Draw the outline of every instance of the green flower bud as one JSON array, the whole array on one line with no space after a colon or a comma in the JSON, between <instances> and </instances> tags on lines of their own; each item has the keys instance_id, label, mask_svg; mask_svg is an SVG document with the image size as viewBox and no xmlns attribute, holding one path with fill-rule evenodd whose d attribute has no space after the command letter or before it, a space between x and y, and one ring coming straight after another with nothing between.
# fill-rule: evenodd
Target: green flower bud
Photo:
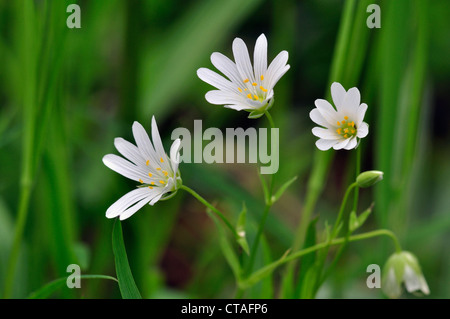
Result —
<instances>
[{"instance_id":1,"label":"green flower bud","mask_svg":"<svg viewBox=\"0 0 450 319\"><path fill-rule=\"evenodd\" d=\"M357 177L356 181L359 187L364 188L370 187L372 186L383 179L383 173L384 172L372 170L374 171L367 171L362 173Z\"/></svg>"},{"instance_id":2,"label":"green flower bud","mask_svg":"<svg viewBox=\"0 0 450 319\"><path fill-rule=\"evenodd\" d=\"M427 296L430 293L429 288L421 270L418 260L412 253L403 250L402 252L393 254L388 260L383 270L382 290L389 298L399 298L402 292L402 283L404 283L406 290L410 293L420 291Z\"/></svg>"}]
</instances>

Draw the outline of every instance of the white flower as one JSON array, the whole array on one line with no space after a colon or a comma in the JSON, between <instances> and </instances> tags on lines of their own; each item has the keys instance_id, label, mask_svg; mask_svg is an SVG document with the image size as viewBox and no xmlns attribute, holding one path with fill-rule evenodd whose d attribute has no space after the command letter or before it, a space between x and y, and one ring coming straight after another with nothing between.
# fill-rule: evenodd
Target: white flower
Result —
<instances>
[{"instance_id":1,"label":"white flower","mask_svg":"<svg viewBox=\"0 0 450 319\"><path fill-rule=\"evenodd\" d=\"M170 151L170 159L166 154L163 147L154 116L152 119L152 142L142 125L138 122L134 122L132 127L133 133L137 146L121 138L116 138L114 144L117 149L126 159L113 154L108 154L103 157L103 162L107 167L128 178L140 183L138 188L126 194L109 207L106 213L106 218L113 218L120 216L121 221L131 216L146 204L154 205L159 200L166 199L174 195L181 183L180 173L178 169L179 161L179 151L181 143L180 139L175 140L172 145Z\"/></svg>"},{"instance_id":2,"label":"white flower","mask_svg":"<svg viewBox=\"0 0 450 319\"><path fill-rule=\"evenodd\" d=\"M235 63L221 53L215 52L211 55L211 61L213 65L225 75L228 79L206 68L202 68L198 69L197 74L201 80L219 89L207 92L205 96L206 100L210 103L227 107L238 111L245 110L252 113L248 117L255 118L262 116L272 105L274 94L273 88L278 81L288 70L290 66L286 64L288 59L288 52L284 51L280 52L267 68L267 40L264 34L261 34L256 41L254 52L254 66L252 67L247 47L243 40L239 38L235 38L232 46Z\"/></svg>"},{"instance_id":3,"label":"white flower","mask_svg":"<svg viewBox=\"0 0 450 319\"><path fill-rule=\"evenodd\" d=\"M382 289L387 296L391 298L399 298L402 292L401 284L404 283L406 290L410 293L420 291L424 294L428 295L430 293L429 288L420 268L417 258L409 252L405 251L393 254L388 260L384 268L383 281Z\"/></svg>"},{"instance_id":4,"label":"white flower","mask_svg":"<svg viewBox=\"0 0 450 319\"><path fill-rule=\"evenodd\" d=\"M316 141L316 146L321 150L329 150L332 146L335 150L344 149L349 150L354 148L358 145L358 140L367 136L369 128L367 123L363 122L364 116L368 105L364 103L360 104L360 91L355 87L346 91L340 83L334 82L331 87L332 98L335 105L336 109L327 101L323 99L317 99L315 102L316 108L310 112L310 117L312 121L321 126L312 128L312 133L321 139Z\"/></svg>"}]
</instances>

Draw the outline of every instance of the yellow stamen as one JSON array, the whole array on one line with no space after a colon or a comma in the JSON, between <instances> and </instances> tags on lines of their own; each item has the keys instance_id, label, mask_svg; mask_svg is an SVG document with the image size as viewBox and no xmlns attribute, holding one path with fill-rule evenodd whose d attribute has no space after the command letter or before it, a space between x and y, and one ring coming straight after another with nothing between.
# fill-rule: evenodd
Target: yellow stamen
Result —
<instances>
[{"instance_id":1,"label":"yellow stamen","mask_svg":"<svg viewBox=\"0 0 450 319\"><path fill-rule=\"evenodd\" d=\"M142 185L143 183L142 179L139 179L139 181Z\"/></svg>"},{"instance_id":2,"label":"yellow stamen","mask_svg":"<svg viewBox=\"0 0 450 319\"><path fill-rule=\"evenodd\" d=\"M340 135L341 134L341 130L343 129L339 128L335 131Z\"/></svg>"},{"instance_id":3,"label":"yellow stamen","mask_svg":"<svg viewBox=\"0 0 450 319\"><path fill-rule=\"evenodd\" d=\"M252 99L252 95L250 93L246 96L250 99Z\"/></svg>"},{"instance_id":4,"label":"yellow stamen","mask_svg":"<svg viewBox=\"0 0 450 319\"><path fill-rule=\"evenodd\" d=\"M247 88L244 88L244 91L247 91Z\"/></svg>"},{"instance_id":5,"label":"yellow stamen","mask_svg":"<svg viewBox=\"0 0 450 319\"><path fill-rule=\"evenodd\" d=\"M344 116L344 119L347 120L348 120L348 116Z\"/></svg>"},{"instance_id":6,"label":"yellow stamen","mask_svg":"<svg viewBox=\"0 0 450 319\"><path fill-rule=\"evenodd\" d=\"M149 189L153 189L153 187L151 186L149 186Z\"/></svg>"},{"instance_id":7,"label":"yellow stamen","mask_svg":"<svg viewBox=\"0 0 450 319\"><path fill-rule=\"evenodd\" d=\"M152 177L153 176L152 173L148 173L149 177Z\"/></svg>"},{"instance_id":8,"label":"yellow stamen","mask_svg":"<svg viewBox=\"0 0 450 319\"><path fill-rule=\"evenodd\" d=\"M238 89L241 93L243 92L241 88L239 86Z\"/></svg>"},{"instance_id":9,"label":"yellow stamen","mask_svg":"<svg viewBox=\"0 0 450 319\"><path fill-rule=\"evenodd\" d=\"M249 79L246 79L242 82L247 83L249 82Z\"/></svg>"},{"instance_id":10,"label":"yellow stamen","mask_svg":"<svg viewBox=\"0 0 450 319\"><path fill-rule=\"evenodd\" d=\"M164 163L164 161L162 157L160 159L161 164L162 163Z\"/></svg>"},{"instance_id":11,"label":"yellow stamen","mask_svg":"<svg viewBox=\"0 0 450 319\"><path fill-rule=\"evenodd\" d=\"M257 100L260 98L256 95L254 95L254 98Z\"/></svg>"},{"instance_id":12,"label":"yellow stamen","mask_svg":"<svg viewBox=\"0 0 450 319\"><path fill-rule=\"evenodd\" d=\"M349 136L346 134L345 133L344 138L347 138Z\"/></svg>"},{"instance_id":13,"label":"yellow stamen","mask_svg":"<svg viewBox=\"0 0 450 319\"><path fill-rule=\"evenodd\" d=\"M262 74L260 77L261 81L263 81L264 80L264 76Z\"/></svg>"},{"instance_id":14,"label":"yellow stamen","mask_svg":"<svg viewBox=\"0 0 450 319\"><path fill-rule=\"evenodd\" d=\"M344 131L344 133L348 133L348 128L345 128Z\"/></svg>"},{"instance_id":15,"label":"yellow stamen","mask_svg":"<svg viewBox=\"0 0 450 319\"><path fill-rule=\"evenodd\" d=\"M162 171L165 176L168 176L168 172L166 171Z\"/></svg>"},{"instance_id":16,"label":"yellow stamen","mask_svg":"<svg viewBox=\"0 0 450 319\"><path fill-rule=\"evenodd\" d=\"M154 183L153 181L149 184L154 185L155 185L155 181Z\"/></svg>"},{"instance_id":17,"label":"yellow stamen","mask_svg":"<svg viewBox=\"0 0 450 319\"><path fill-rule=\"evenodd\" d=\"M146 162L147 167L148 166L149 166L150 161L148 159Z\"/></svg>"},{"instance_id":18,"label":"yellow stamen","mask_svg":"<svg viewBox=\"0 0 450 319\"><path fill-rule=\"evenodd\" d=\"M260 86L260 89L264 92L266 92L269 91L262 86Z\"/></svg>"},{"instance_id":19,"label":"yellow stamen","mask_svg":"<svg viewBox=\"0 0 450 319\"><path fill-rule=\"evenodd\" d=\"M339 121L338 120L337 124L339 127L341 125Z\"/></svg>"},{"instance_id":20,"label":"yellow stamen","mask_svg":"<svg viewBox=\"0 0 450 319\"><path fill-rule=\"evenodd\" d=\"M357 131L353 129L351 131L352 135L353 134Z\"/></svg>"},{"instance_id":21,"label":"yellow stamen","mask_svg":"<svg viewBox=\"0 0 450 319\"><path fill-rule=\"evenodd\" d=\"M158 181L162 184L164 184L166 183L162 180Z\"/></svg>"},{"instance_id":22,"label":"yellow stamen","mask_svg":"<svg viewBox=\"0 0 450 319\"><path fill-rule=\"evenodd\" d=\"M252 83L253 86L257 86L257 83L255 82Z\"/></svg>"},{"instance_id":23,"label":"yellow stamen","mask_svg":"<svg viewBox=\"0 0 450 319\"><path fill-rule=\"evenodd\" d=\"M355 123L354 125L354 121L352 121L350 125L353 127L354 127Z\"/></svg>"},{"instance_id":24,"label":"yellow stamen","mask_svg":"<svg viewBox=\"0 0 450 319\"><path fill-rule=\"evenodd\" d=\"M345 120L344 121L343 119L342 124L345 124Z\"/></svg>"},{"instance_id":25,"label":"yellow stamen","mask_svg":"<svg viewBox=\"0 0 450 319\"><path fill-rule=\"evenodd\" d=\"M155 169L158 170L158 171L162 169L159 167Z\"/></svg>"}]
</instances>

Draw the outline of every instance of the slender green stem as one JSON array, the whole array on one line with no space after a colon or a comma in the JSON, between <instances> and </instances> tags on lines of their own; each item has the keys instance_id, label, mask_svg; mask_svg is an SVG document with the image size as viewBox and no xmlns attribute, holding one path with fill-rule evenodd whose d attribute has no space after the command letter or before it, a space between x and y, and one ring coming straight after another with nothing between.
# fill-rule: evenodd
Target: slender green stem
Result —
<instances>
[{"instance_id":1,"label":"slender green stem","mask_svg":"<svg viewBox=\"0 0 450 319\"><path fill-rule=\"evenodd\" d=\"M183 184L180 188L188 192L203 204L217 214L218 217L223 221L233 234L235 238L238 238L238 235L235 229L225 216L215 207L206 200L200 195L192 189L184 185Z\"/></svg>"},{"instance_id":2,"label":"slender green stem","mask_svg":"<svg viewBox=\"0 0 450 319\"><path fill-rule=\"evenodd\" d=\"M356 186L357 189L357 183L355 182L348 187L345 194L340 207L339 213L332 231L332 234L330 238L330 241L334 239L334 237L338 235L338 233L339 225L343 217L347 201L350 194L354 187L355 188Z\"/></svg>"},{"instance_id":3,"label":"slender green stem","mask_svg":"<svg viewBox=\"0 0 450 319\"><path fill-rule=\"evenodd\" d=\"M355 179L356 181L356 179L360 173L361 167L361 148L362 146L360 142L360 144L356 150L356 164L355 173L356 171ZM353 210L355 213L357 212L359 195L359 188L356 188L354 193L354 197Z\"/></svg>"},{"instance_id":4,"label":"slender green stem","mask_svg":"<svg viewBox=\"0 0 450 319\"><path fill-rule=\"evenodd\" d=\"M290 262L303 256L316 251L327 247L331 245L339 245L347 241L352 242L368 239L375 237L382 236L386 236L392 239L394 243L395 248L397 252L401 252L401 247L399 242L397 238L393 232L389 230L385 229L381 229L373 231L348 237L348 238L343 237L341 238L334 239L330 242L328 241L317 244L311 247L306 248L296 252L284 258L266 266L258 270L241 282L241 284L247 288L258 281L256 278L262 279L266 275L273 271L277 267Z\"/></svg>"},{"instance_id":5,"label":"slender green stem","mask_svg":"<svg viewBox=\"0 0 450 319\"><path fill-rule=\"evenodd\" d=\"M269 112L270 111L265 111L265 114L268 120L271 127L271 128L275 128L275 125L272 117Z\"/></svg>"},{"instance_id":6,"label":"slender green stem","mask_svg":"<svg viewBox=\"0 0 450 319\"><path fill-rule=\"evenodd\" d=\"M260 240L261 235L262 235L269 212L272 205L272 199L271 201L274 185L274 174L272 174L270 178L271 180L267 198L265 199L266 205L265 203L265 208L260 222L258 228L256 236L251 248L250 253L250 257L249 262L246 269L246 273L251 273L255 260L257 250ZM269 112L270 111L265 111L265 114L270 124L271 128L276 128L272 117Z\"/></svg>"}]
</instances>

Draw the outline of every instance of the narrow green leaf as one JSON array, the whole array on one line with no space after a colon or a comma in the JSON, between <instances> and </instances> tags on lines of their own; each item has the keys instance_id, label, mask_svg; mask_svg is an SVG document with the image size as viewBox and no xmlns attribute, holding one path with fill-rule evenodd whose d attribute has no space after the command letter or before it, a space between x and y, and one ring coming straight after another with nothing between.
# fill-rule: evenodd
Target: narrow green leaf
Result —
<instances>
[{"instance_id":1,"label":"narrow green leaf","mask_svg":"<svg viewBox=\"0 0 450 319\"><path fill-rule=\"evenodd\" d=\"M115 258L116 271L119 284L120 291L123 299L140 299L142 298L138 289L136 285L129 265L126 251L123 239L122 228L120 220L116 220L113 227L112 245Z\"/></svg>"},{"instance_id":2,"label":"narrow green leaf","mask_svg":"<svg viewBox=\"0 0 450 319\"><path fill-rule=\"evenodd\" d=\"M236 228L236 232L238 236L237 241L239 244L248 255L250 254L248 243L246 239L246 235L245 226L246 220L247 208L244 201L243 205L242 210L239 216Z\"/></svg>"},{"instance_id":3,"label":"narrow green leaf","mask_svg":"<svg viewBox=\"0 0 450 319\"><path fill-rule=\"evenodd\" d=\"M311 275L312 269L316 261L316 253L312 253L306 255L302 258L300 266L299 279L295 294L296 299L298 296L303 297L305 292L309 292L311 287L308 284L308 279ZM306 236L305 243L303 248L311 247L315 245L317 240L316 239L316 224L319 218L318 216L311 221L307 231Z\"/></svg>"},{"instance_id":4,"label":"narrow green leaf","mask_svg":"<svg viewBox=\"0 0 450 319\"><path fill-rule=\"evenodd\" d=\"M271 201L272 204L276 202L283 194L286 190L297 178L297 176L294 177L283 184L277 192L272 196Z\"/></svg>"},{"instance_id":5,"label":"narrow green leaf","mask_svg":"<svg viewBox=\"0 0 450 319\"><path fill-rule=\"evenodd\" d=\"M28 299L45 299L49 297L55 292L66 285L67 278L66 277L62 277L50 282L39 289L28 296ZM119 281L115 278L110 276L102 275L80 275L81 280L82 279L101 279L112 280L117 282Z\"/></svg>"}]
</instances>

